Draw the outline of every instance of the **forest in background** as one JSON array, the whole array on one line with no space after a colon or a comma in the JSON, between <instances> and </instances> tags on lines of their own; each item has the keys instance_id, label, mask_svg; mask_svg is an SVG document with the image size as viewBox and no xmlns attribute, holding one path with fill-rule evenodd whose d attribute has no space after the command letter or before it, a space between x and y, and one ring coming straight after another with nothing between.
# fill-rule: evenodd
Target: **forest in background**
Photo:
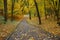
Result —
<instances>
[{"instance_id":1,"label":"forest in background","mask_svg":"<svg viewBox=\"0 0 60 40\"><path fill-rule=\"evenodd\" d=\"M54 19L58 21L57 23L60 24L60 20L59 22L60 18L60 0L0 0L0 15L4 17L3 18L6 22L8 18L9 19L13 20L16 19L14 20L19 19L23 16L23 15L28 14L30 19L35 16L38 16L39 21L41 22L41 17L45 17L47 19L48 16L54 16L53 20ZM21 17L20 18L20 16L21 16Z\"/></svg>"}]
</instances>

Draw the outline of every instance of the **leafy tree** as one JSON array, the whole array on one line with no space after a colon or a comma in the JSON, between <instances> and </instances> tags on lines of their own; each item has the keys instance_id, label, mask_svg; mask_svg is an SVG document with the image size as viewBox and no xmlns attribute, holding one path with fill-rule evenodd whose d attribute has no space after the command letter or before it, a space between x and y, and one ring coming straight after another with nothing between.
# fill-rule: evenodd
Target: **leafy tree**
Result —
<instances>
[{"instance_id":1,"label":"leafy tree","mask_svg":"<svg viewBox=\"0 0 60 40\"><path fill-rule=\"evenodd\" d=\"M57 17L58 21L57 23L60 25L60 0L58 2L58 19Z\"/></svg>"},{"instance_id":2,"label":"leafy tree","mask_svg":"<svg viewBox=\"0 0 60 40\"><path fill-rule=\"evenodd\" d=\"M39 13L38 6L36 0L34 0L35 5L36 7L37 13L39 20L39 24L41 24L41 18Z\"/></svg>"},{"instance_id":3,"label":"leafy tree","mask_svg":"<svg viewBox=\"0 0 60 40\"><path fill-rule=\"evenodd\" d=\"M29 6L29 0L28 2L27 0L28 4L27 4L29 11L29 19L31 19L31 12Z\"/></svg>"},{"instance_id":4,"label":"leafy tree","mask_svg":"<svg viewBox=\"0 0 60 40\"><path fill-rule=\"evenodd\" d=\"M45 19L47 19L46 9L45 5L46 6L45 0L44 1L44 7Z\"/></svg>"},{"instance_id":5,"label":"leafy tree","mask_svg":"<svg viewBox=\"0 0 60 40\"><path fill-rule=\"evenodd\" d=\"M31 11L29 11L29 19L31 19Z\"/></svg>"},{"instance_id":6,"label":"leafy tree","mask_svg":"<svg viewBox=\"0 0 60 40\"><path fill-rule=\"evenodd\" d=\"M15 0L12 0L12 6L11 10L12 8L11 13L12 13L11 16L11 21L13 21L13 17L14 9Z\"/></svg>"},{"instance_id":7,"label":"leafy tree","mask_svg":"<svg viewBox=\"0 0 60 40\"><path fill-rule=\"evenodd\" d=\"M57 17L57 23L60 24L59 21L59 2L60 0L48 0L49 3L53 9L54 12L56 17Z\"/></svg>"},{"instance_id":8,"label":"leafy tree","mask_svg":"<svg viewBox=\"0 0 60 40\"><path fill-rule=\"evenodd\" d=\"M7 20L7 0L3 0L4 2L4 13L5 23Z\"/></svg>"}]
</instances>

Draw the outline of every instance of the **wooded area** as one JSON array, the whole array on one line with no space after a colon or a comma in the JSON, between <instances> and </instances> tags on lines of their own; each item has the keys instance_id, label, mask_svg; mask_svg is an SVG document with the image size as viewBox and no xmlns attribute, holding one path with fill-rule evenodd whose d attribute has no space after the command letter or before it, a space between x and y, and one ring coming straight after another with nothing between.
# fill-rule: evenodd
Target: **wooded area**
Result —
<instances>
[{"instance_id":1,"label":"wooded area","mask_svg":"<svg viewBox=\"0 0 60 40\"><path fill-rule=\"evenodd\" d=\"M50 17L51 15L51 19L54 14L54 18L52 19L54 19L58 22L56 23L60 25L60 20L59 22L60 18L60 0L0 0L0 6L1 4L0 9L0 16L1 14L4 18L5 22L6 22L8 18L12 20L10 21L14 20L15 16L18 17L18 15L30 14L29 15L30 20L33 16L34 15L35 16L36 14L39 20L39 24L41 24L41 18L42 16L45 17L46 20L48 15Z\"/></svg>"},{"instance_id":2,"label":"wooded area","mask_svg":"<svg viewBox=\"0 0 60 40\"><path fill-rule=\"evenodd\" d=\"M45 27L42 27L44 29L46 27L47 30L49 27L51 28L51 27L56 28L56 29L58 28L60 30L58 27L60 27L60 0L0 0L0 26L2 27L1 25L3 24L6 25L8 23L9 20L11 22L11 25L12 23L14 24L13 22L20 21L20 20L24 20L23 18L25 18L27 20L31 21L32 23L35 23L39 25L42 25L45 26ZM60 33L60 31L59 32L57 32L54 30L56 34ZM27 16L27 17L24 17L24 16ZM58 26L58 27L55 27L55 26ZM50 29L50 32L51 32L51 29ZM46 26L48 26L47 28ZM49 25L51 25L49 26ZM52 26L52 25L54 25ZM44 24L45 23L45 24ZM51 26L51 27L50 26ZM54 27L53 26L54 26ZM49 30L48 30L49 31ZM53 33L54 34L54 33Z\"/></svg>"}]
</instances>

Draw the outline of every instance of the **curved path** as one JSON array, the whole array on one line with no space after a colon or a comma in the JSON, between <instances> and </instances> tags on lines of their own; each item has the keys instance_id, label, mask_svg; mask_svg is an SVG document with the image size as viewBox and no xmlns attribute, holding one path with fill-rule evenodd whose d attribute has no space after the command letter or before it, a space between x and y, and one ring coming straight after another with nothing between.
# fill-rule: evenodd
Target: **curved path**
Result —
<instances>
[{"instance_id":1,"label":"curved path","mask_svg":"<svg viewBox=\"0 0 60 40\"><path fill-rule=\"evenodd\" d=\"M20 22L18 26L17 27L17 28L14 33L10 36L8 40L60 40L56 37L55 37L52 35L48 33L47 33L41 29L30 24L25 20L27 19L23 19L22 22Z\"/></svg>"}]
</instances>

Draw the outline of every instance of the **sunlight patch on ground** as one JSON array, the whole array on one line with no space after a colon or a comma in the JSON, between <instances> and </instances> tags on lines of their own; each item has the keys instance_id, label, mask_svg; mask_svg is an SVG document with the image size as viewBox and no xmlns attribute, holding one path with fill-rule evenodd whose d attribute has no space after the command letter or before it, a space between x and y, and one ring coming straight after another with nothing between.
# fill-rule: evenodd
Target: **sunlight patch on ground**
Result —
<instances>
[{"instance_id":1,"label":"sunlight patch on ground","mask_svg":"<svg viewBox=\"0 0 60 40\"><path fill-rule=\"evenodd\" d=\"M24 17L29 17L29 15L24 15Z\"/></svg>"},{"instance_id":2,"label":"sunlight patch on ground","mask_svg":"<svg viewBox=\"0 0 60 40\"><path fill-rule=\"evenodd\" d=\"M27 40L35 40L33 39L35 38L31 37Z\"/></svg>"}]
</instances>

